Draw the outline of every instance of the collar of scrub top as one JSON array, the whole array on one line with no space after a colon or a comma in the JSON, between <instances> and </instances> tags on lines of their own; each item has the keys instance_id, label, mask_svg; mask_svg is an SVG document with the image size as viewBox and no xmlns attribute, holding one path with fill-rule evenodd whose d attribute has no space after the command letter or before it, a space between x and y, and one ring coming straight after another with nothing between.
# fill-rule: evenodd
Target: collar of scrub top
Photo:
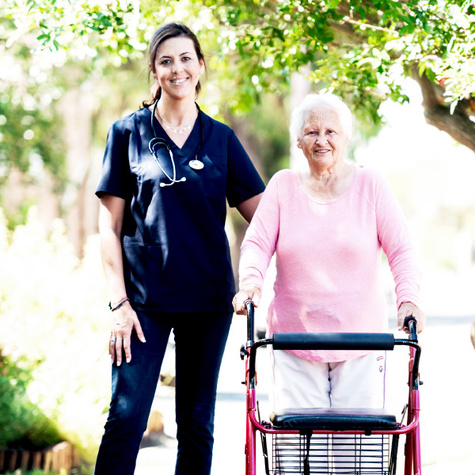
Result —
<instances>
[{"instance_id":1,"label":"collar of scrub top","mask_svg":"<svg viewBox=\"0 0 475 475\"><path fill-rule=\"evenodd\" d=\"M158 100L156 100L153 106L151 117L151 128L154 136L149 143L149 150L163 173L169 181L169 183L160 182L160 187L172 186L173 184L186 181L186 177L183 177L177 180L176 171L176 167L172 151L170 145L164 138L158 137L154 123L155 111L157 106ZM204 168L204 163L198 159L198 155L204 143L204 136L202 122L201 111L197 103L195 103L198 110L198 115L200 131L200 142L195 154L195 158L187 164L194 170L200 170ZM172 175L170 176L163 168L155 151L159 147L165 147L168 152L172 166Z\"/></svg>"}]
</instances>

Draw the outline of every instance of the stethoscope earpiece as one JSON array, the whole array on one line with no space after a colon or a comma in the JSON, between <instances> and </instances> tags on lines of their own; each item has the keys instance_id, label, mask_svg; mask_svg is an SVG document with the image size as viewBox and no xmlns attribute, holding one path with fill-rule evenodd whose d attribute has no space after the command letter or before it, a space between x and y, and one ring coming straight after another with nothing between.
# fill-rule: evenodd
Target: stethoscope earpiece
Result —
<instances>
[{"instance_id":1,"label":"stethoscope earpiece","mask_svg":"<svg viewBox=\"0 0 475 475\"><path fill-rule=\"evenodd\" d=\"M173 184L186 181L186 176L179 179L176 178L176 167L172 151L167 141L156 134L154 123L155 112L158 100L154 104L151 116L151 127L154 137L149 142L149 148L150 152L159 166L164 175L169 179L170 183L160 183L161 188L174 185ZM190 161L188 165L194 170L197 171L204 168L204 163L198 159L198 154L202 147L204 142L201 112L198 104L195 105L198 109L198 114L200 129L200 143L195 154L195 159ZM155 151L159 146L164 146L167 150L169 154L173 172L172 176L168 175L162 166Z\"/></svg>"}]
</instances>

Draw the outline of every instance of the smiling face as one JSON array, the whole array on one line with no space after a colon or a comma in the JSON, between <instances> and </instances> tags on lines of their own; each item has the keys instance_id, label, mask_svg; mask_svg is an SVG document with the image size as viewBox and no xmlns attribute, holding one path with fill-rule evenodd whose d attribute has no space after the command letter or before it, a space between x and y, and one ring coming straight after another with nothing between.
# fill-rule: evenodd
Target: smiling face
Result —
<instances>
[{"instance_id":1,"label":"smiling face","mask_svg":"<svg viewBox=\"0 0 475 475\"><path fill-rule=\"evenodd\" d=\"M343 129L339 115L335 109L328 105L322 105L308 114L305 119L300 136L297 141L297 145L303 152L308 161L310 168L315 170L320 174L327 170L331 170L336 163L343 160L349 141Z\"/></svg>"},{"instance_id":2,"label":"smiling face","mask_svg":"<svg viewBox=\"0 0 475 475\"><path fill-rule=\"evenodd\" d=\"M175 99L180 99L191 96L194 98L197 85L201 74L204 70L204 61L199 59L192 40L185 36L179 36L164 41L158 48L152 71L154 77L163 94Z\"/></svg>"}]
</instances>

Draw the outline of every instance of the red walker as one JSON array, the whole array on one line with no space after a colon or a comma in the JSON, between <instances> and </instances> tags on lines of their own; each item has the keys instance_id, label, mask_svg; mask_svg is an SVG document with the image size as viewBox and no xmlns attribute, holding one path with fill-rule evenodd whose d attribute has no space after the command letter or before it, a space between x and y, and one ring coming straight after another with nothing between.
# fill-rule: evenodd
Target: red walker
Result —
<instances>
[{"instance_id":1,"label":"red walker","mask_svg":"<svg viewBox=\"0 0 475 475\"><path fill-rule=\"evenodd\" d=\"M246 441L245 445L246 463L246 475L256 475L256 436L260 433L266 475L302 474L347 475L395 475L399 437L405 434L405 451L404 475L421 475L419 416L420 411L419 388L419 363L421 350L418 344L414 318L410 317L404 322L410 331L408 339L397 339L391 333L285 333L275 334L271 337L254 341L254 306L249 300L246 304L247 312L247 341L241 350L241 357L245 360L246 386ZM256 353L258 348L271 345L274 350L304 349L361 350L393 350L395 346L409 346L408 383L408 398L402 422L398 422L395 416L383 410L357 409L318 409L292 410L271 414L269 421L260 420L256 390ZM272 440L272 456L269 458L268 443Z\"/></svg>"}]
</instances>

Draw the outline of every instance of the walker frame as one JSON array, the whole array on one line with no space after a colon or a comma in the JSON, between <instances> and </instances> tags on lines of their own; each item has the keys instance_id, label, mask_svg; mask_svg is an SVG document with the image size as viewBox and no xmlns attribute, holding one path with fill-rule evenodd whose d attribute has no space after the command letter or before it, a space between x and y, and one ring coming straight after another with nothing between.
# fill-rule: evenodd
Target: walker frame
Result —
<instances>
[{"instance_id":1,"label":"walker frame","mask_svg":"<svg viewBox=\"0 0 475 475\"><path fill-rule=\"evenodd\" d=\"M281 333L255 341L254 334L254 304L247 300L247 340L241 349L241 357L245 363L246 412L245 475L256 475L256 444L258 432L261 437L265 474L270 475L299 474L303 475L316 474L334 475L341 474L363 475L367 474L396 475L399 436L405 435L404 462L404 475L421 475L419 368L421 349L417 341L416 322L413 317L406 318L405 325L409 330L407 338L400 339L389 333ZM259 407L256 391L257 382L256 359L257 349L270 345L275 350L303 349L336 350L392 350L397 346L409 346L408 379L408 397L402 421L398 422L394 416L382 410L354 409L343 410L325 409L290 410L280 414L273 414L272 420L260 420ZM319 454L330 450L328 444L338 447L345 438L351 439L351 450L358 451L358 440L365 441L362 445L364 453L359 453L359 460L363 457L366 461L361 466L324 467ZM376 435L380 436L377 448L366 453L367 441L373 440ZM268 438L273 438L272 469L269 463ZM281 441L286 452L275 465ZM380 457L373 465L373 459Z\"/></svg>"}]
</instances>

